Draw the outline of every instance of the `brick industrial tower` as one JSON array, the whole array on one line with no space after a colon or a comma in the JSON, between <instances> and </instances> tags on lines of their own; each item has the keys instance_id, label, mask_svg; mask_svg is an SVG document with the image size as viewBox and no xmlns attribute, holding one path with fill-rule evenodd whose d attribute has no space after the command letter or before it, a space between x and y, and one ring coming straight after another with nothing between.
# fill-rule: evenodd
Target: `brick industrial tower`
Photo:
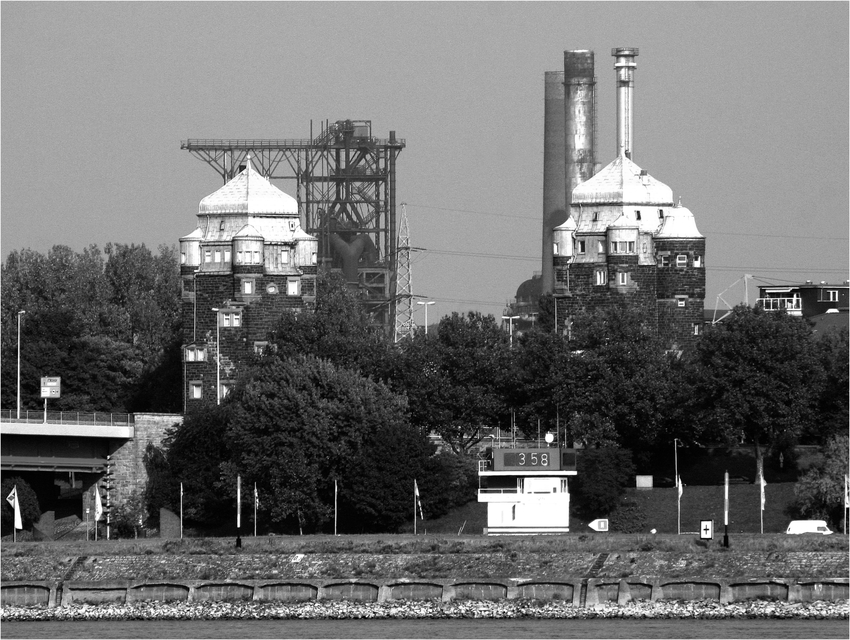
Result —
<instances>
[{"instance_id":1,"label":"brick industrial tower","mask_svg":"<svg viewBox=\"0 0 850 640\"><path fill-rule=\"evenodd\" d=\"M202 406L220 402L227 394L235 380L237 370L264 347L267 335L284 309L302 309L314 302L318 241L301 228L297 201L273 185L255 170L248 155L243 169L218 190L201 200L198 213L198 228L180 239L184 370L184 412L190 413Z\"/></svg>"}]
</instances>

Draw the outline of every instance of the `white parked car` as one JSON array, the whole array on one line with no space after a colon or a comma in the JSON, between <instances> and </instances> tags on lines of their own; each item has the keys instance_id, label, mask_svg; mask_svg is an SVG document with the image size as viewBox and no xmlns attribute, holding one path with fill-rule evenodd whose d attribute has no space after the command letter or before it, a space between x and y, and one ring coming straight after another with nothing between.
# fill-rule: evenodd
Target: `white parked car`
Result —
<instances>
[{"instance_id":1,"label":"white parked car","mask_svg":"<svg viewBox=\"0 0 850 640\"><path fill-rule=\"evenodd\" d=\"M791 521L786 531L786 534L801 534L810 533L824 535L828 535L833 533L827 526L825 520L796 520Z\"/></svg>"}]
</instances>

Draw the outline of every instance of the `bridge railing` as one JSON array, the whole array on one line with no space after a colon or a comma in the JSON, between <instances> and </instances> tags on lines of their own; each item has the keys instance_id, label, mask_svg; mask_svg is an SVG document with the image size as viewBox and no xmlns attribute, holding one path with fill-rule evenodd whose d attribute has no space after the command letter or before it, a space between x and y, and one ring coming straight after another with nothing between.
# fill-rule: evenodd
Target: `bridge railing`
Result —
<instances>
[{"instance_id":1,"label":"bridge railing","mask_svg":"<svg viewBox=\"0 0 850 640\"><path fill-rule=\"evenodd\" d=\"M123 413L91 412L47 411L45 416L45 411L35 411L31 410L21 411L19 419L16 410L0 410L0 421L10 423L45 424L43 423L77 425L114 426L130 426L134 424L134 414Z\"/></svg>"}]
</instances>

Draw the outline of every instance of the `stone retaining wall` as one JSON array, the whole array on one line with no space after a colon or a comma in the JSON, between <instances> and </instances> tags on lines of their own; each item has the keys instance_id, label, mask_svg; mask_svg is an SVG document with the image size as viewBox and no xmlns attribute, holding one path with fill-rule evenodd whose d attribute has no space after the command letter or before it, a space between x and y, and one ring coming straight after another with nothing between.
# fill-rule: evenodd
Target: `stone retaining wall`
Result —
<instances>
[{"instance_id":1,"label":"stone retaining wall","mask_svg":"<svg viewBox=\"0 0 850 640\"><path fill-rule=\"evenodd\" d=\"M480 579L457 580L415 579L233 580L149 581L119 580L106 582L72 581L30 581L4 582L0 588L0 605L5 606L43 606L48 607L155 601L220 602L237 601L294 602L340 600L358 602L383 602L393 600L497 600L530 599L570 602L573 606L590 606L613 603L624 605L634 601L683 600L717 600L720 604L757 599L773 599L784 602L848 600L848 578L824 579L745 578L714 580L710 579L648 578L629 577L617 580L606 578L568 578L556 580Z\"/></svg>"}]
</instances>

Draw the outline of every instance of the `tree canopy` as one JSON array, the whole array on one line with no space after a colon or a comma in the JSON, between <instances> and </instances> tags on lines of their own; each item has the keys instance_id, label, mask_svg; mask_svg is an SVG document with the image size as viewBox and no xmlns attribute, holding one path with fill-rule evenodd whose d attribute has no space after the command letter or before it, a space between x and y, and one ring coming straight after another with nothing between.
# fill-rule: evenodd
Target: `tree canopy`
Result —
<instances>
[{"instance_id":1,"label":"tree canopy","mask_svg":"<svg viewBox=\"0 0 850 640\"><path fill-rule=\"evenodd\" d=\"M177 411L181 408L179 347L180 339L180 296L178 263L175 249L161 245L156 255L143 245L107 244L104 255L94 244L78 253L63 245L54 246L45 256L29 249L10 252L2 268L2 395L4 408L16 404L18 311L26 312L21 316L21 397L23 409L41 409L40 377L61 376L63 396L51 404L51 409L91 411Z\"/></svg>"}]
</instances>

